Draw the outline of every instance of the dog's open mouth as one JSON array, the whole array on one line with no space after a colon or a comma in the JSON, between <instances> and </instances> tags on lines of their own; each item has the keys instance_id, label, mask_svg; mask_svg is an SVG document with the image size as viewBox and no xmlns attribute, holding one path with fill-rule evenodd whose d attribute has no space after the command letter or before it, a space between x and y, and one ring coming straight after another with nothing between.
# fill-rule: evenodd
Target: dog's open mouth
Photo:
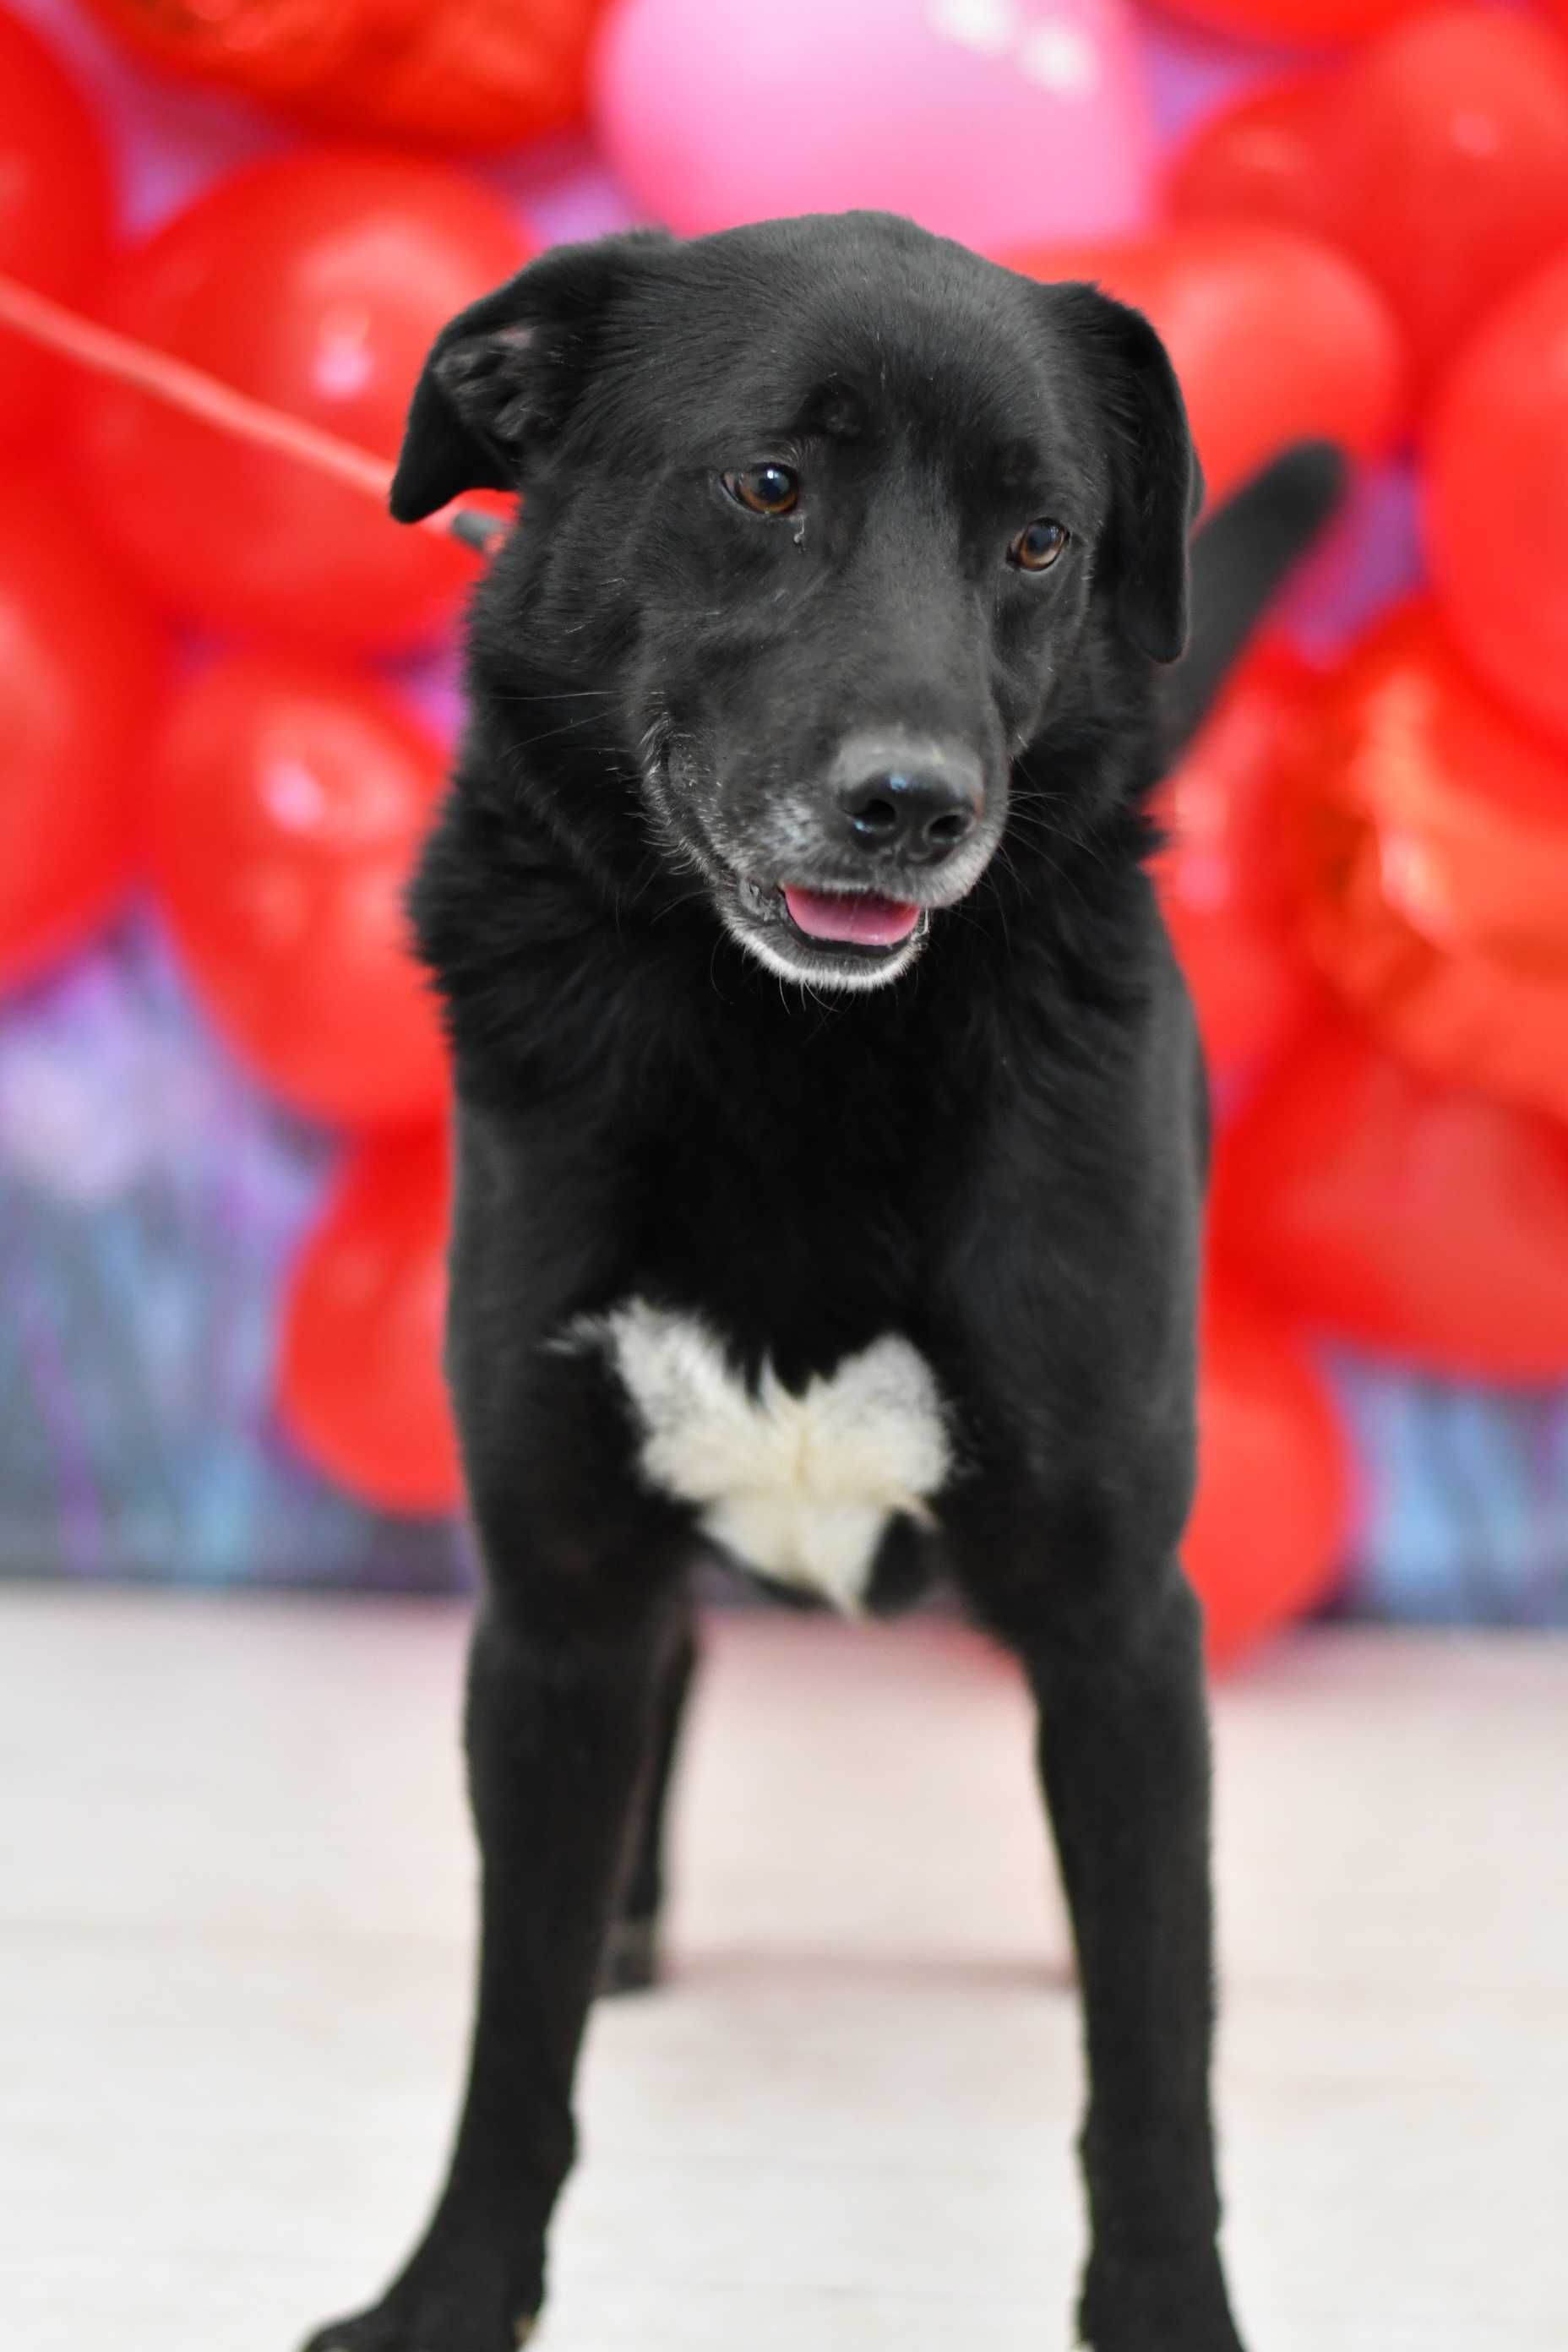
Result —
<instances>
[{"instance_id":1,"label":"dog's open mouth","mask_svg":"<svg viewBox=\"0 0 1568 2352\"><path fill-rule=\"evenodd\" d=\"M921 922L921 909L913 903L870 893L821 890L785 883L780 892L791 923L801 935L814 943L852 947L884 951L900 946L912 936Z\"/></svg>"},{"instance_id":2,"label":"dog's open mouth","mask_svg":"<svg viewBox=\"0 0 1568 2352\"><path fill-rule=\"evenodd\" d=\"M932 919L929 906L853 887L801 882L767 883L739 876L731 882L728 920L734 934L774 972L809 983L848 989L875 987L900 973L923 945Z\"/></svg>"}]
</instances>

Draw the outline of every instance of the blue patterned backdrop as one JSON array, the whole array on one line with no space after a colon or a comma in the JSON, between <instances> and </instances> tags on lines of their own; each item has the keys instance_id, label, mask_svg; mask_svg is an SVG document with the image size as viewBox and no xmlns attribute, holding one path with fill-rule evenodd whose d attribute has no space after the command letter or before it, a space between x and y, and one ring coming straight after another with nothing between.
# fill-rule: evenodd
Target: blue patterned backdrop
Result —
<instances>
[{"instance_id":1,"label":"blue patterned backdrop","mask_svg":"<svg viewBox=\"0 0 1568 2352\"><path fill-rule=\"evenodd\" d=\"M284 1268L321 1193L336 1146L271 1108L199 1021L150 921L134 920L0 1015L0 1571L443 1589L461 1580L461 1541L448 1525L374 1517L331 1488L290 1452L270 1412L274 1332Z\"/></svg>"}]
</instances>

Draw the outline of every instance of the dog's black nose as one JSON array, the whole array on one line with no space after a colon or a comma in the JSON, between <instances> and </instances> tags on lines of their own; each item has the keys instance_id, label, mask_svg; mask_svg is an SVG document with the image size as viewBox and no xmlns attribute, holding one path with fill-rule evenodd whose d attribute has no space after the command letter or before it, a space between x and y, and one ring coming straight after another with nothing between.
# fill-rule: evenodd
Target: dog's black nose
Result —
<instances>
[{"instance_id":1,"label":"dog's black nose","mask_svg":"<svg viewBox=\"0 0 1568 2352\"><path fill-rule=\"evenodd\" d=\"M984 784L979 761L968 753L926 747L904 751L892 744L849 745L838 764L838 799L851 839L863 852L916 865L935 865L954 851L974 830L984 808Z\"/></svg>"}]
</instances>

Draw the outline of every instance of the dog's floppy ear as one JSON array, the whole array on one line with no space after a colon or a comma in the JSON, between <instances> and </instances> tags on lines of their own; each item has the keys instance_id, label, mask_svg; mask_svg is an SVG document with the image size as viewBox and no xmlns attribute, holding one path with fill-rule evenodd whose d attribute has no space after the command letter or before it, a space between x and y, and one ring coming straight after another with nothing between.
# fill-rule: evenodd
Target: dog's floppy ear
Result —
<instances>
[{"instance_id":1,"label":"dog's floppy ear","mask_svg":"<svg viewBox=\"0 0 1568 2352\"><path fill-rule=\"evenodd\" d=\"M1117 618L1125 635L1149 658L1168 665L1185 649L1189 621L1189 532L1203 502L1204 484L1179 384L1163 341L1143 314L1084 284L1053 287L1058 318L1067 324L1088 360L1094 386L1110 429L1115 496L1108 547L1115 572Z\"/></svg>"},{"instance_id":2,"label":"dog's floppy ear","mask_svg":"<svg viewBox=\"0 0 1568 2352\"><path fill-rule=\"evenodd\" d=\"M599 329L612 304L673 242L660 231L644 231L552 249L453 319L437 338L416 387L390 497L391 514L400 522L416 523L468 489L520 488L530 450L559 429L592 369Z\"/></svg>"}]
</instances>

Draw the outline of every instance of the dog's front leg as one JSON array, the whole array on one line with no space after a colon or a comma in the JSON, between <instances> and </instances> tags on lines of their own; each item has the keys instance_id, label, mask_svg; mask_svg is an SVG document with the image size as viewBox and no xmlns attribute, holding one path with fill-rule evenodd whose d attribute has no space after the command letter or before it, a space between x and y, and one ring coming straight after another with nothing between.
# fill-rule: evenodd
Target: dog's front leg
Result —
<instances>
[{"instance_id":1,"label":"dog's front leg","mask_svg":"<svg viewBox=\"0 0 1568 2352\"><path fill-rule=\"evenodd\" d=\"M494 1586L475 1631L466 1716L471 1795L481 1854L482 1916L477 2008L468 2090L447 2183L424 2240L379 2306L317 2334L312 2352L506 2352L527 2340L543 2300L546 2226L574 2155L573 2084L577 2054L654 1729L658 1698L684 1635L684 1596L655 1549L642 1578L597 1593L579 1577Z\"/></svg>"},{"instance_id":2,"label":"dog's front leg","mask_svg":"<svg viewBox=\"0 0 1568 2352\"><path fill-rule=\"evenodd\" d=\"M1175 1560L1132 1566L1080 1559L1086 1583L1075 1591L1069 1570L1045 1602L989 1612L1022 1659L1040 1706L1038 1758L1079 1949L1089 2095L1080 2146L1092 2233L1079 2313L1080 2338L1096 2352L1241 2352L1216 2248L1219 2209L1208 2089L1214 2004L1209 1865L1209 1756L1199 1608Z\"/></svg>"},{"instance_id":3,"label":"dog's front leg","mask_svg":"<svg viewBox=\"0 0 1568 2352\"><path fill-rule=\"evenodd\" d=\"M1213 1966L1209 1870L1209 1759L1199 1611L1173 1562L1126 1622L1084 1649L1047 1643L1027 1662L1041 1706L1039 1759L1079 1947L1090 2090L1081 2145L1092 2236L1079 2325L1095 2352L1240 2352L1215 2246L1219 2215L1209 2096L1213 2009Z\"/></svg>"}]
</instances>

